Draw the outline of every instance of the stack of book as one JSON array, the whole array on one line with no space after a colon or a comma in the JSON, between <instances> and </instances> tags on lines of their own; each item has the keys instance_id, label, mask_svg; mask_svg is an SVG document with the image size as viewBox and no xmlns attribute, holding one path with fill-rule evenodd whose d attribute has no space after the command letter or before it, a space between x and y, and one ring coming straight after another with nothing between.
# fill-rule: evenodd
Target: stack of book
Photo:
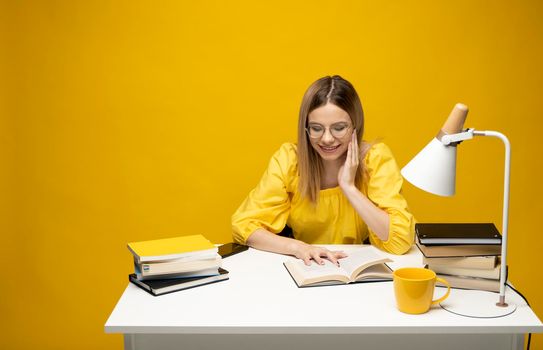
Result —
<instances>
[{"instance_id":1,"label":"stack of book","mask_svg":"<svg viewBox=\"0 0 543 350\"><path fill-rule=\"evenodd\" d=\"M135 272L128 277L131 282L155 296L201 285L228 279L228 272L221 268L222 258L218 253L218 249L211 242L201 235L192 235L171 238L128 243L128 249L133 255Z\"/></svg>"},{"instance_id":2,"label":"stack of book","mask_svg":"<svg viewBox=\"0 0 543 350\"><path fill-rule=\"evenodd\" d=\"M447 280L454 288L485 290L499 293L500 285L500 276L501 266L500 262L501 246L501 235L493 223L417 223L416 228L416 245L424 255L423 261L427 268L432 269L438 276Z\"/></svg>"}]
</instances>

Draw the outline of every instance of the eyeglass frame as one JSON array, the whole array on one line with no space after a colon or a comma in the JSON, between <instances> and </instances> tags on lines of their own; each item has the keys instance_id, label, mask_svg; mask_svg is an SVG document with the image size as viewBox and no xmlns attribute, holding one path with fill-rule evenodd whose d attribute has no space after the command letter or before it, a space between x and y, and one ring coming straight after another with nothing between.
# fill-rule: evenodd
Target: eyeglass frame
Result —
<instances>
[{"instance_id":1,"label":"eyeglass frame","mask_svg":"<svg viewBox=\"0 0 543 350\"><path fill-rule=\"evenodd\" d=\"M327 129L335 139L340 139L344 137L348 134L348 129L353 129L353 125L349 123L343 122L337 122L327 127L321 124L317 123L310 123L321 126L324 130L322 131L322 135L317 137L312 137L310 133L309 126L309 124L305 129L307 134L310 139L314 139L315 140L320 139L325 135ZM335 136L333 132L332 133L332 128L333 126L338 124L342 124L343 123L348 124L346 128L345 134L340 137Z\"/></svg>"}]
</instances>

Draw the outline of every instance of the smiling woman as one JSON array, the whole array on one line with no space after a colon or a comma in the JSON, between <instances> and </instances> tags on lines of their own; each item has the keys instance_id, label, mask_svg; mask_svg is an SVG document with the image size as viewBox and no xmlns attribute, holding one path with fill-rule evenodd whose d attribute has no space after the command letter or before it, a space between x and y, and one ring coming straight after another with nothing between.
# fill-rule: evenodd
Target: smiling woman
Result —
<instances>
[{"instance_id":1,"label":"smiling woman","mask_svg":"<svg viewBox=\"0 0 543 350\"><path fill-rule=\"evenodd\" d=\"M251 192L232 217L233 235L236 241L259 249L293 255L304 260L307 265L313 260L323 265L323 257L337 264L338 259L346 256L344 252L331 251L310 244L359 244L368 238L372 244L391 253L402 254L411 248L414 236L414 220L401 193L402 179L397 165L388 147L381 143L371 144L362 141L364 125L364 117L361 102L353 86L340 76L320 78L310 86L303 97L299 117L298 144L286 143L273 155L268 168L257 187ZM293 239L278 235L287 225L292 229Z\"/></svg>"}]
</instances>

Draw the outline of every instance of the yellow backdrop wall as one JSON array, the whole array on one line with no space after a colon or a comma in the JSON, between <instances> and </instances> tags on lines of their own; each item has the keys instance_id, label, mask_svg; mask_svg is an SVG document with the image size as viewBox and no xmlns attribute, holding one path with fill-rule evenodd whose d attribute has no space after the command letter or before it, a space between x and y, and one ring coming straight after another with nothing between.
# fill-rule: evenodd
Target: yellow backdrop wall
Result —
<instances>
[{"instance_id":1,"label":"yellow backdrop wall","mask_svg":"<svg viewBox=\"0 0 543 350\"><path fill-rule=\"evenodd\" d=\"M4 265L0 291L2 349L121 348L122 336L105 334L102 327L126 285L132 266L126 242L202 232L216 243L230 241L230 216L260 177L270 157L283 141L295 141L297 114L303 92L312 81L324 75L339 74L351 81L361 95L366 115L366 139L382 138L392 149L401 167L433 137L456 102L464 102L472 108L466 126L502 131L511 139L513 151L509 253L510 279L528 298L537 314L543 315L543 298L533 269L540 263L542 195L541 121L543 76L543 7L540 1L309 1L305 2L137 1L3 1L1 6L0 135L1 172L1 254ZM405 194L418 221L495 222L501 228L503 148L499 140L480 139L462 144L456 197L438 198L405 184ZM543 337L535 336L532 349L543 349Z\"/></svg>"}]
</instances>

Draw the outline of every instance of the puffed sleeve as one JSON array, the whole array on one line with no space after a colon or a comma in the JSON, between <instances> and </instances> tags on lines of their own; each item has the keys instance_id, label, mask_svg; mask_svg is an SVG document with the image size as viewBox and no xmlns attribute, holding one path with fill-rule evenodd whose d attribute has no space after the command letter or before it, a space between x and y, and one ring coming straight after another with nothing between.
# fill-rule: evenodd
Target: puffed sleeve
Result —
<instances>
[{"instance_id":1,"label":"puffed sleeve","mask_svg":"<svg viewBox=\"0 0 543 350\"><path fill-rule=\"evenodd\" d=\"M388 213L390 219L388 240L383 241L373 232L369 229L369 237L372 244L384 250L394 254L402 254L407 252L413 244L415 220L413 216L409 211L406 201L401 192L403 180L396 162L390 149L384 143L379 143L374 145L368 152L365 162L368 171L367 194L368 198L380 208Z\"/></svg>"},{"instance_id":2,"label":"puffed sleeve","mask_svg":"<svg viewBox=\"0 0 543 350\"><path fill-rule=\"evenodd\" d=\"M250 235L257 229L262 228L274 233L278 233L282 231L286 224L290 211L290 201L289 192L293 178L296 174L297 157L296 152L296 145L289 143L285 143L280 148L273 156L270 161L267 169L263 175L257 187L252 190L232 217L233 238L235 242L245 244Z\"/></svg>"}]
</instances>

